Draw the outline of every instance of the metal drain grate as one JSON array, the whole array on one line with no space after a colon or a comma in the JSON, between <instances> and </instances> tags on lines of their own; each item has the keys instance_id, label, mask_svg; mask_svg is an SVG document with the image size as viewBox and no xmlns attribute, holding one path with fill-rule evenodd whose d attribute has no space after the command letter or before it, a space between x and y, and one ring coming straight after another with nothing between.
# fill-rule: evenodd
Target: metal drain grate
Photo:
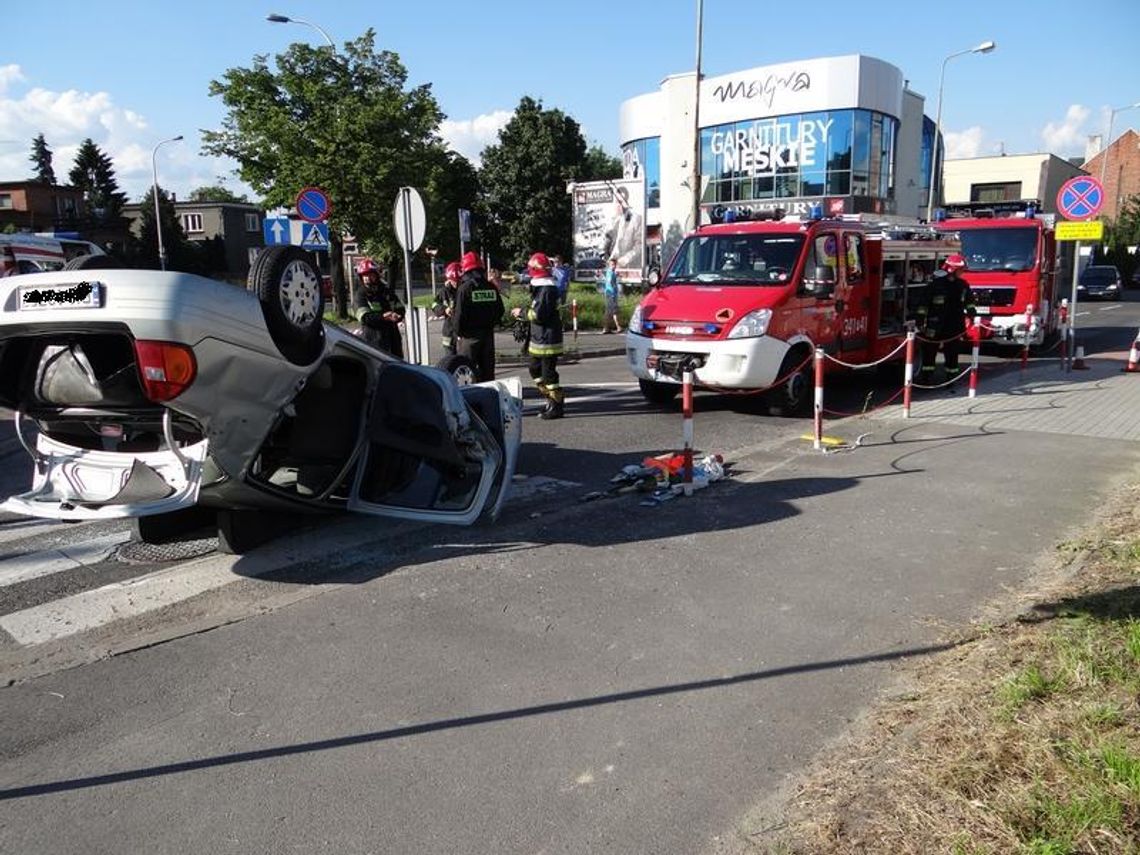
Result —
<instances>
[{"instance_id":1,"label":"metal drain grate","mask_svg":"<svg viewBox=\"0 0 1140 855\"><path fill-rule=\"evenodd\" d=\"M152 544L136 541L129 542L120 547L116 554L116 559L123 563L138 564L145 564L182 561L203 556L216 551L218 547L218 537L207 537L160 544Z\"/></svg>"}]
</instances>

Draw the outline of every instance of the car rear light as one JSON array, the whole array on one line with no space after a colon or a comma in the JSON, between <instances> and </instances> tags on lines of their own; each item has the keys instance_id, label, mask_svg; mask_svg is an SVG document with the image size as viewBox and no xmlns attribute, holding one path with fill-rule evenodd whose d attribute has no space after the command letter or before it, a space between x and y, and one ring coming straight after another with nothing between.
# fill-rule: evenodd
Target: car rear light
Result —
<instances>
[{"instance_id":1,"label":"car rear light","mask_svg":"<svg viewBox=\"0 0 1140 855\"><path fill-rule=\"evenodd\" d=\"M145 395L154 402L170 401L186 390L196 377L196 362L192 349L186 345L159 341L136 340L134 344L139 372Z\"/></svg>"}]
</instances>

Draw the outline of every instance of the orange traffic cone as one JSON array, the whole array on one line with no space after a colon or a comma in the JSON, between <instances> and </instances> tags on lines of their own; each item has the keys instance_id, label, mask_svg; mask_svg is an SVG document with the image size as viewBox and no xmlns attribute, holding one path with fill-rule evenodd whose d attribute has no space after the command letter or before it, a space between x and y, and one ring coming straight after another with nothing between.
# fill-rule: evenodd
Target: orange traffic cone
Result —
<instances>
[{"instance_id":1,"label":"orange traffic cone","mask_svg":"<svg viewBox=\"0 0 1140 855\"><path fill-rule=\"evenodd\" d=\"M1081 345L1077 345L1075 356L1070 367L1073 370L1088 370L1088 365L1085 364L1084 359L1084 347Z\"/></svg>"},{"instance_id":2,"label":"orange traffic cone","mask_svg":"<svg viewBox=\"0 0 1140 855\"><path fill-rule=\"evenodd\" d=\"M1140 373L1140 331L1138 331L1137 336L1132 345L1130 351L1127 365L1122 370L1127 373Z\"/></svg>"}]
</instances>

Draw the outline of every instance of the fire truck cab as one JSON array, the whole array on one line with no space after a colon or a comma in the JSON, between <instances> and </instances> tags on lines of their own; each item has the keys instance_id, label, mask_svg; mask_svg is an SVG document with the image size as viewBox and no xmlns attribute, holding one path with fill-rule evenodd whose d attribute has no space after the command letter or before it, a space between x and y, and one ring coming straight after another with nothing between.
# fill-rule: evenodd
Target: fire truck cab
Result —
<instances>
[{"instance_id":1,"label":"fire truck cab","mask_svg":"<svg viewBox=\"0 0 1140 855\"><path fill-rule=\"evenodd\" d=\"M1034 199L986 206L978 203L951 208L948 218L934 224L941 233L959 240L967 266L963 274L970 286L975 306L986 322L990 343L1009 346L1040 345L1058 332L1060 312L1056 278L1057 250L1052 223L1037 214L1041 204Z\"/></svg>"},{"instance_id":2,"label":"fire truck cab","mask_svg":"<svg viewBox=\"0 0 1140 855\"><path fill-rule=\"evenodd\" d=\"M696 383L709 389L769 391L771 406L786 414L804 412L811 400L810 357L817 346L849 363L868 363L886 356L905 339L907 325L941 261L959 249L956 241L917 227L892 231L856 219L783 219L778 212L766 219L703 226L683 240L657 283L636 308L627 327L626 348L628 364L646 400L662 404L677 394L683 370L693 370Z\"/></svg>"}]
</instances>

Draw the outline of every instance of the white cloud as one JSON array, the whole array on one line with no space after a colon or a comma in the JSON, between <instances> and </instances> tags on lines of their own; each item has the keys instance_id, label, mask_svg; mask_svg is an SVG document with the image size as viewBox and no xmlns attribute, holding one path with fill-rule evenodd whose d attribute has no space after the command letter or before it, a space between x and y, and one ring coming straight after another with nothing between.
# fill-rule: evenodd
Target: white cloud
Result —
<instances>
[{"instance_id":1,"label":"white cloud","mask_svg":"<svg viewBox=\"0 0 1140 855\"><path fill-rule=\"evenodd\" d=\"M453 150L471 160L474 164L479 165L481 152L484 148L498 143L498 134L514 115L511 111L497 110L491 113L481 115L469 120L444 120L440 127L440 135Z\"/></svg>"},{"instance_id":2,"label":"white cloud","mask_svg":"<svg viewBox=\"0 0 1140 855\"><path fill-rule=\"evenodd\" d=\"M945 156L948 160L953 159L977 157L981 153L984 130L979 126L974 126L960 132L944 131Z\"/></svg>"},{"instance_id":3,"label":"white cloud","mask_svg":"<svg viewBox=\"0 0 1140 855\"><path fill-rule=\"evenodd\" d=\"M0 66L0 180L22 180L31 177L32 167L30 160L33 139L42 132L51 150L57 180L65 182L81 142L88 137L112 160L117 182L130 201L139 201L152 184L152 151L156 142L174 135L150 127L144 115L117 103L111 93L71 90L56 92L38 87L20 89L17 85L26 81L18 65ZM185 141L163 147L158 156L159 181L164 188L184 199L196 187L226 182L233 191L255 197L250 190L235 179L226 177L233 171L233 163L223 158L198 156L198 136L188 134Z\"/></svg>"},{"instance_id":4,"label":"white cloud","mask_svg":"<svg viewBox=\"0 0 1140 855\"><path fill-rule=\"evenodd\" d=\"M0 66L0 94L6 92L10 84L14 82L19 82L25 79L20 66L13 64Z\"/></svg>"},{"instance_id":5,"label":"white cloud","mask_svg":"<svg viewBox=\"0 0 1140 855\"><path fill-rule=\"evenodd\" d=\"M1046 151L1061 155L1068 155L1082 153L1085 147L1087 132L1083 127L1091 112L1089 108L1079 104L1072 104L1067 110L1064 120L1058 123L1048 122L1040 134Z\"/></svg>"}]
</instances>

